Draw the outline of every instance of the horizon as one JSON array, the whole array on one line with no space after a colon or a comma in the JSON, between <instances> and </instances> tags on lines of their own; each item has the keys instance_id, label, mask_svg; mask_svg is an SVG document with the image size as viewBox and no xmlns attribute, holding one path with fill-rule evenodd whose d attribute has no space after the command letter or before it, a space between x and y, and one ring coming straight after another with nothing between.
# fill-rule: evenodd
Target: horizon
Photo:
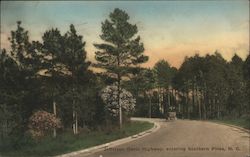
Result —
<instances>
[{"instance_id":1,"label":"horizon","mask_svg":"<svg viewBox=\"0 0 250 157\"><path fill-rule=\"evenodd\" d=\"M183 2L177 1L148 1L144 3L141 1L117 1L119 2L109 1L104 2L102 1L48 2L17 2L13 2L1 1L1 48L10 49L9 41L7 40L10 35L10 31L16 29L16 21L22 21L22 26L29 31L30 40L36 40L41 41L42 36L45 31L51 28L57 28L64 34L69 28L69 24L74 24L78 33L83 36L83 39L86 43L87 59L93 63L96 49L95 50L93 43L100 43L103 41L98 37L101 33L101 22L108 18L109 14L115 8L119 8L127 12L130 17L130 22L137 25L138 29L138 35L140 35L145 48L145 54L149 56L149 61L141 65L144 67L153 67L157 61L163 59L168 61L170 65L179 68L186 56L190 57L196 54L203 56L207 54L212 54L217 50L229 62L235 53L239 55L244 61L249 53L249 1L236 1L187 1Z\"/></svg>"}]
</instances>

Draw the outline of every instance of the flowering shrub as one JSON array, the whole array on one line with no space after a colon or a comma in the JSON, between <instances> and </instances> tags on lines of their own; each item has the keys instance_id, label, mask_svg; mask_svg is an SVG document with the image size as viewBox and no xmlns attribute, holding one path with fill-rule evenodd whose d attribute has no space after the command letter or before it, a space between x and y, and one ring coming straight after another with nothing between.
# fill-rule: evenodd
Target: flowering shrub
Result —
<instances>
[{"instance_id":1,"label":"flowering shrub","mask_svg":"<svg viewBox=\"0 0 250 157\"><path fill-rule=\"evenodd\" d=\"M47 111L36 111L29 119L29 123L28 128L29 126L29 131L31 134L33 138L38 138L43 136L49 131L50 131L55 128L61 128L61 122L59 118L56 118L54 114L46 112Z\"/></svg>"},{"instance_id":2,"label":"flowering shrub","mask_svg":"<svg viewBox=\"0 0 250 157\"><path fill-rule=\"evenodd\" d=\"M113 84L113 85L108 86L104 88L101 92L101 97L104 102L106 105L106 107L110 112L112 116L118 116L119 114L118 94L118 89L117 84ZM122 110L126 113L132 112L134 109L136 101L131 93L124 89L120 89L120 105L122 106Z\"/></svg>"}]
</instances>

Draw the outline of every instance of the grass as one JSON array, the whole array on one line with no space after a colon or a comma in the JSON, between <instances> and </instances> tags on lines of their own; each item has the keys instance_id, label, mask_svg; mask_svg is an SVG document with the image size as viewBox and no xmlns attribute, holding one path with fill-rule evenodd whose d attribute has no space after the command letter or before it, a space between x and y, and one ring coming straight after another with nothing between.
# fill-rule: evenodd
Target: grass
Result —
<instances>
[{"instance_id":1,"label":"grass","mask_svg":"<svg viewBox=\"0 0 250 157\"><path fill-rule=\"evenodd\" d=\"M31 146L31 144L27 145L24 145L17 150L10 150L2 152L1 154L5 156L19 156L17 157L24 156L26 157L31 156L33 157L38 156L49 156L58 155L71 152L98 145L112 141L118 139L136 134L145 130L147 130L153 127L153 123L146 122L132 121L131 123L125 124L121 130L119 129L114 130L110 132L96 131L91 132L86 134L87 133L83 134L73 135L72 132L65 132L61 134L55 139L51 138L52 137L47 137L42 140L38 142L34 142Z\"/></svg>"},{"instance_id":2,"label":"grass","mask_svg":"<svg viewBox=\"0 0 250 157\"><path fill-rule=\"evenodd\" d=\"M238 126L246 129L250 129L250 119L248 118L239 118L235 119L229 119L215 120L211 120L214 122L221 122L227 124Z\"/></svg>"}]
</instances>

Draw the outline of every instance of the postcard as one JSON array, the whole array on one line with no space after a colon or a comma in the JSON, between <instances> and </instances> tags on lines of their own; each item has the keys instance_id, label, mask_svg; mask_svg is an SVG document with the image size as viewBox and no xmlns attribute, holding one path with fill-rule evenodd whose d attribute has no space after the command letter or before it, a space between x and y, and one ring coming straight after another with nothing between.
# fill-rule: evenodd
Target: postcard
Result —
<instances>
[{"instance_id":1,"label":"postcard","mask_svg":"<svg viewBox=\"0 0 250 157\"><path fill-rule=\"evenodd\" d=\"M250 61L249 38L249 1L245 0L232 1L208 0L190 0L102 1L1 1L0 93L0 156L7 157L159 157L250 157Z\"/></svg>"}]
</instances>

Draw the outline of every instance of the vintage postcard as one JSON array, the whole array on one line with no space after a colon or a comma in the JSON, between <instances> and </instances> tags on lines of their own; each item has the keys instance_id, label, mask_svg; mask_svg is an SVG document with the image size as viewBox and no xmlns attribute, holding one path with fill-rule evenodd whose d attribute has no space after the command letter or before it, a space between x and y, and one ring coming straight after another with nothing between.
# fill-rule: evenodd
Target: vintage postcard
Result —
<instances>
[{"instance_id":1,"label":"vintage postcard","mask_svg":"<svg viewBox=\"0 0 250 157\"><path fill-rule=\"evenodd\" d=\"M123 1L89 1L1 1L0 94L0 157L161 157L250 157L250 61L249 38L249 0L154 0L138 1L133 0Z\"/></svg>"}]
</instances>

